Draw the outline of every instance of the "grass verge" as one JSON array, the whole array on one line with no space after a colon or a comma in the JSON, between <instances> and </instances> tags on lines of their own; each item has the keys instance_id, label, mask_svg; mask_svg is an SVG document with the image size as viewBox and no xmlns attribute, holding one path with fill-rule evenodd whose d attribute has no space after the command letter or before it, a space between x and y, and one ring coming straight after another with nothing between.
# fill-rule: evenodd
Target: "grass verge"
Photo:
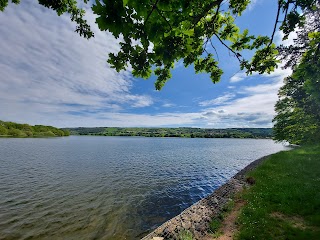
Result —
<instances>
[{"instance_id":1,"label":"grass verge","mask_svg":"<svg viewBox=\"0 0 320 240\"><path fill-rule=\"evenodd\" d=\"M320 145L297 148L291 151L277 153L273 155L264 162L256 169L247 175L255 180L255 185L245 190L240 197L248 203L243 208L237 222L239 229L236 239L320 239Z\"/></svg>"},{"instance_id":2,"label":"grass verge","mask_svg":"<svg viewBox=\"0 0 320 240\"><path fill-rule=\"evenodd\" d=\"M222 234L221 229L224 218L229 214L234 207L235 205L234 200L230 200L224 207L219 215L213 218L212 219L209 224L209 227L210 233L212 237L217 237L221 235Z\"/></svg>"},{"instance_id":3,"label":"grass verge","mask_svg":"<svg viewBox=\"0 0 320 240\"><path fill-rule=\"evenodd\" d=\"M183 230L179 232L178 240L193 240L193 236L191 232L187 230Z\"/></svg>"}]
</instances>

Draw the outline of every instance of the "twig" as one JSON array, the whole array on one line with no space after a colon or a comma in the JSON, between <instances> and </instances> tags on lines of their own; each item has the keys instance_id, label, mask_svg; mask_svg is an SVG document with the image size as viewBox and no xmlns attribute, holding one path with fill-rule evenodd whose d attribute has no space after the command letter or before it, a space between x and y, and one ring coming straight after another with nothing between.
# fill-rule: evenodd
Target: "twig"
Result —
<instances>
[{"instance_id":1,"label":"twig","mask_svg":"<svg viewBox=\"0 0 320 240\"><path fill-rule=\"evenodd\" d=\"M158 13L166 22L169 26L171 30L173 30L171 25L167 19L165 18L157 7L155 7L155 8Z\"/></svg>"},{"instance_id":2,"label":"twig","mask_svg":"<svg viewBox=\"0 0 320 240\"><path fill-rule=\"evenodd\" d=\"M219 60L220 62L219 57L218 53L216 49L213 45L211 38L210 37L210 42L213 49L214 49L218 59L218 62Z\"/></svg>"},{"instance_id":3,"label":"twig","mask_svg":"<svg viewBox=\"0 0 320 240\"><path fill-rule=\"evenodd\" d=\"M207 39L205 43L203 45L203 49L205 50L202 50L207 52L206 49L207 44L209 40L209 37L207 37Z\"/></svg>"},{"instance_id":4,"label":"twig","mask_svg":"<svg viewBox=\"0 0 320 240\"><path fill-rule=\"evenodd\" d=\"M193 23L194 27L201 19L203 17L215 6L217 5L220 6L223 1L224 0L218 0L214 1L210 4L204 9L203 13L195 17L194 24Z\"/></svg>"},{"instance_id":5,"label":"twig","mask_svg":"<svg viewBox=\"0 0 320 240\"><path fill-rule=\"evenodd\" d=\"M239 70L233 74L230 78L232 78L233 77L241 71L241 69Z\"/></svg>"},{"instance_id":6,"label":"twig","mask_svg":"<svg viewBox=\"0 0 320 240\"><path fill-rule=\"evenodd\" d=\"M155 0L157 1L153 4L153 6L146 19L144 22L144 26L146 24L150 16L154 10L155 8L156 10L156 5L158 4L159 0Z\"/></svg>"},{"instance_id":7,"label":"twig","mask_svg":"<svg viewBox=\"0 0 320 240\"><path fill-rule=\"evenodd\" d=\"M219 14L220 6L221 8L222 0L218 5L216 11L215 16L214 14L213 23L214 23L216 19L218 14Z\"/></svg>"},{"instance_id":8,"label":"twig","mask_svg":"<svg viewBox=\"0 0 320 240\"><path fill-rule=\"evenodd\" d=\"M211 45L211 46L214 50L217 56L218 60L219 60L218 52L217 51L213 44L210 36L208 35L210 34L205 34L207 35L207 39L205 43L205 49L209 40ZM207 32L209 32L208 27L208 23L209 22L205 21L205 24L204 24L206 28ZM220 5L219 5L216 12L215 17L218 13L219 9Z\"/></svg>"},{"instance_id":9,"label":"twig","mask_svg":"<svg viewBox=\"0 0 320 240\"><path fill-rule=\"evenodd\" d=\"M269 43L267 47L269 48L271 45L273 41L277 26L279 18L281 7L279 1L278 3L278 7L276 19L274 26L273 32Z\"/></svg>"},{"instance_id":10,"label":"twig","mask_svg":"<svg viewBox=\"0 0 320 240\"><path fill-rule=\"evenodd\" d=\"M240 54L236 52L223 42L219 36L215 33L216 34L214 34L223 45L236 56L239 62L242 62L241 57L240 59L241 55Z\"/></svg>"},{"instance_id":11,"label":"twig","mask_svg":"<svg viewBox=\"0 0 320 240\"><path fill-rule=\"evenodd\" d=\"M289 0L286 4L285 15L283 21L284 23L286 20L289 8L290 1Z\"/></svg>"}]
</instances>

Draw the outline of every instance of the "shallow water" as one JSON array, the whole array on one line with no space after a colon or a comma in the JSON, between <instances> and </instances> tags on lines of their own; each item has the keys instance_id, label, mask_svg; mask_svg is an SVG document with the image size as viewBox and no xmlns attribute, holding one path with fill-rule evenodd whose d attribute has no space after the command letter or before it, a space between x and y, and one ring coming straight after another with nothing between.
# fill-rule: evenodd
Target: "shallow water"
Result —
<instances>
[{"instance_id":1,"label":"shallow water","mask_svg":"<svg viewBox=\"0 0 320 240\"><path fill-rule=\"evenodd\" d=\"M287 148L270 140L238 139L201 139L161 138L72 136L64 138L40 139L0 139L0 239L138 239L157 226L176 215L186 208L207 195L255 159Z\"/></svg>"}]
</instances>

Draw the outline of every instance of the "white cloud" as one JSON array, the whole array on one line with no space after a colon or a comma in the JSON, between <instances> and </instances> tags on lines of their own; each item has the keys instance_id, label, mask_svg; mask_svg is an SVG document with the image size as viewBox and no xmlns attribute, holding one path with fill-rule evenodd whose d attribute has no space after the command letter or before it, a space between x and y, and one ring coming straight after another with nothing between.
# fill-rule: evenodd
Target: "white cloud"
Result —
<instances>
[{"instance_id":1,"label":"white cloud","mask_svg":"<svg viewBox=\"0 0 320 240\"><path fill-rule=\"evenodd\" d=\"M118 41L109 33L100 31L97 27L93 13L89 10L86 15L95 33L95 38L88 40L82 38L72 31L76 28L67 15L59 16L54 12L30 1L23 2L18 6L10 4L0 16L0 71L0 89L1 93L0 100L0 119L13 117L9 120L25 119L25 115L33 115L44 114L48 108L57 111L54 116L71 111L99 111L119 111L123 106L136 108L149 106L153 104L152 98L147 95L139 95L131 93L132 82L130 70L118 73L109 67L106 61L109 52L116 52L119 48ZM18 112L15 107L23 112Z\"/></svg>"},{"instance_id":2,"label":"white cloud","mask_svg":"<svg viewBox=\"0 0 320 240\"><path fill-rule=\"evenodd\" d=\"M246 10L247 11L252 11L256 6L259 2L263 2L260 0L251 0Z\"/></svg>"},{"instance_id":3,"label":"white cloud","mask_svg":"<svg viewBox=\"0 0 320 240\"><path fill-rule=\"evenodd\" d=\"M214 99L200 102L200 106L207 109L190 111L186 113L173 113L143 114L125 113L128 109L145 107L153 105L155 100L151 96L144 94L134 94L132 88L132 79L130 71L117 73L107 65L106 61L108 52L115 52L119 49L118 42L109 34L98 30L96 24L91 24L95 34L95 38L88 41L73 33L74 27L68 16L58 16L53 12L40 6L36 3L30 3L22 2L19 6L9 5L5 12L0 14L0 75L0 119L35 124L46 124L61 127L94 126L191 126L220 128L225 127L253 127L270 126L274 112L273 107L277 99L277 93L283 78L290 71L278 69L270 75L263 75L270 82L255 86L239 87L228 86L235 93L227 93ZM238 73L229 80L234 84L247 78L245 73ZM89 11L87 17L90 23L94 23L94 15ZM173 103L162 102L162 107L168 108L174 106ZM241 91L244 97L236 98L237 91ZM192 104L200 101L198 97Z\"/></svg>"},{"instance_id":4,"label":"white cloud","mask_svg":"<svg viewBox=\"0 0 320 240\"><path fill-rule=\"evenodd\" d=\"M259 73L255 72L254 71L251 75L247 75L245 72L241 72L234 74L230 79L229 81L232 83L234 83L242 81L248 78L253 77L259 75Z\"/></svg>"},{"instance_id":5,"label":"white cloud","mask_svg":"<svg viewBox=\"0 0 320 240\"><path fill-rule=\"evenodd\" d=\"M248 79L255 77L255 78L259 76L260 77L271 78L275 78L283 80L286 76L290 75L292 71L291 69L284 69L282 68L284 64L279 64L278 67L273 72L269 73L260 74L256 72L253 72L252 75L247 75L246 73L242 72L238 73L234 75L230 78L229 82L234 83L235 83Z\"/></svg>"},{"instance_id":6,"label":"white cloud","mask_svg":"<svg viewBox=\"0 0 320 240\"><path fill-rule=\"evenodd\" d=\"M285 46L289 46L294 44L294 39L298 38L297 37L296 31L297 29L295 31L290 33L288 37L288 39L284 40L282 40L284 36L284 33L280 30L278 30L275 34L274 42L275 42L277 46L281 45L281 44Z\"/></svg>"},{"instance_id":7,"label":"white cloud","mask_svg":"<svg viewBox=\"0 0 320 240\"><path fill-rule=\"evenodd\" d=\"M131 113L109 112L96 112L83 114L82 112L70 112L71 114L65 114L65 111L61 112L57 106L42 105L34 106L31 103L31 109L36 108L42 108L42 112L31 111L29 112L25 110L25 106L19 103L15 103L11 106L15 107L15 111L9 112L9 117L21 116L24 115L26 120L22 121L20 120L16 122L25 122L35 124L46 124L61 127L95 127L99 126L130 127L145 127L168 126L181 126L195 123L195 118L199 116L199 113L172 113L150 114L137 114ZM51 118L46 118L45 122L42 120L45 114L48 115L56 115ZM9 119L2 119L5 120L11 120ZM4 109L0 109L1 112Z\"/></svg>"},{"instance_id":8,"label":"white cloud","mask_svg":"<svg viewBox=\"0 0 320 240\"><path fill-rule=\"evenodd\" d=\"M247 74L243 72L239 73L237 73L233 75L230 79L231 84L232 83L239 82L243 80L247 77Z\"/></svg>"},{"instance_id":9,"label":"white cloud","mask_svg":"<svg viewBox=\"0 0 320 240\"><path fill-rule=\"evenodd\" d=\"M223 107L223 112L219 111L221 107L208 108L203 115L206 119L207 123L212 126L218 125L223 126L229 126L236 127L234 126L251 127L271 127L272 125L271 121L274 115L275 115L274 106L278 98L278 90L283 84L283 79L293 72L289 69L282 69L280 65L273 73L260 75L267 81L267 83L251 86L242 86L237 92L245 96L228 102Z\"/></svg>"},{"instance_id":10,"label":"white cloud","mask_svg":"<svg viewBox=\"0 0 320 240\"><path fill-rule=\"evenodd\" d=\"M175 69L179 68L184 67L183 60L180 60L174 63L174 67Z\"/></svg>"},{"instance_id":11,"label":"white cloud","mask_svg":"<svg viewBox=\"0 0 320 240\"><path fill-rule=\"evenodd\" d=\"M161 106L167 108L173 107L176 105L171 103L170 103L166 103Z\"/></svg>"},{"instance_id":12,"label":"white cloud","mask_svg":"<svg viewBox=\"0 0 320 240\"><path fill-rule=\"evenodd\" d=\"M199 102L199 106L205 107L210 106L226 104L228 101L235 97L235 95L230 93L226 93L228 94L225 94L221 96L214 99L205 101Z\"/></svg>"},{"instance_id":13,"label":"white cloud","mask_svg":"<svg viewBox=\"0 0 320 240\"><path fill-rule=\"evenodd\" d=\"M257 91L253 88L249 87L245 89L247 94L245 97L239 98L234 100L223 106L223 110L219 107L212 108L208 108L203 114L209 126L218 126L241 127L270 127L272 119L274 115L274 105L277 100L277 88L270 92L263 92ZM257 89L265 87L270 87L267 85L257 86Z\"/></svg>"}]
</instances>

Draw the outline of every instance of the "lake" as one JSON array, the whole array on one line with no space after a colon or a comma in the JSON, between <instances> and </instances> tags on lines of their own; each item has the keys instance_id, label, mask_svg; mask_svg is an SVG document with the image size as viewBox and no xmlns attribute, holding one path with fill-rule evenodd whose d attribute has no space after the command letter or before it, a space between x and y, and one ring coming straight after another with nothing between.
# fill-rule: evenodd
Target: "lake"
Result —
<instances>
[{"instance_id":1,"label":"lake","mask_svg":"<svg viewBox=\"0 0 320 240\"><path fill-rule=\"evenodd\" d=\"M72 136L63 138L29 139L0 138L0 239L138 239L162 223L178 214L183 210L210 193L251 162L265 155L288 149L284 146L265 139L211 139L116 137Z\"/></svg>"}]
</instances>

